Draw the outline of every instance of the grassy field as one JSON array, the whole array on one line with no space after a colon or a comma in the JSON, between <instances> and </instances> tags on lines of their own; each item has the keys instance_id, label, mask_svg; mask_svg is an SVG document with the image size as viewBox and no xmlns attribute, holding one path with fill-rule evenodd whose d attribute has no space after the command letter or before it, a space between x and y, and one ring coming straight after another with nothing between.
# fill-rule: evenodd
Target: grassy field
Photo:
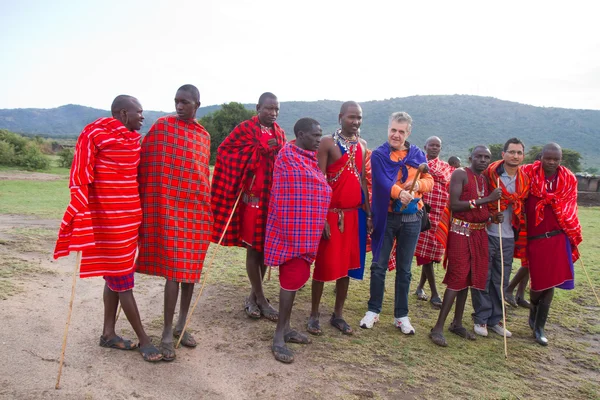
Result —
<instances>
[{"instance_id":1,"label":"grassy field","mask_svg":"<svg viewBox=\"0 0 600 400\"><path fill-rule=\"evenodd\" d=\"M556 290L547 328L551 345L545 348L534 343L527 322L528 310L507 308L507 326L514 334L508 341L509 358L504 359L502 338L491 332L489 337L470 342L444 331L450 347L441 349L431 343L427 336L439 313L426 302L417 301L414 295L410 296L410 316L418 334L410 337L402 335L393 325L393 289L394 273L388 274L381 322L372 330L360 330L357 323L365 313L369 289L368 272L364 282L352 281L345 310L345 318L357 330L354 336L342 336L327 324L334 304L333 284L326 285L322 302L321 319L324 335L315 339L309 349L302 350L301 357L316 366L339 365L345 373L315 373L315 379L326 379L343 387L358 384L365 389L353 395L358 398L378 397L383 387L389 398L402 398L405 392L424 398L479 398L502 399L537 398L600 398L600 311L582 269L580 261L576 265L576 289L572 291ZM51 181L0 181L0 214L23 214L55 219L61 218L69 198L66 179ZM244 251L236 248L219 248L207 285L219 287L219 295L241 297L248 287L244 264ZM600 243L595 238L600 236L600 208L580 208L580 218L584 232L584 242L581 248L582 258L595 287L600 291ZM310 284L298 293L292 322L301 329L310 311ZM26 229L12 230L14 240L34 243L49 236L47 230ZM0 263L0 293L6 288L10 293L10 279L18 269L6 267L6 261ZM274 269L272 281L266 283L266 293L275 303L278 296L277 273ZM259 324L256 335L260 340L271 340L273 325ZM327 393L306 387L304 397L328 398ZM464 322L467 327L473 328L469 316L473 309L469 299ZM421 270L413 264L413 289ZM442 288L443 269L437 268L438 287ZM45 273L32 268L22 273ZM207 260L217 248L212 245ZM225 315L233 310L224 309Z\"/></svg>"}]
</instances>

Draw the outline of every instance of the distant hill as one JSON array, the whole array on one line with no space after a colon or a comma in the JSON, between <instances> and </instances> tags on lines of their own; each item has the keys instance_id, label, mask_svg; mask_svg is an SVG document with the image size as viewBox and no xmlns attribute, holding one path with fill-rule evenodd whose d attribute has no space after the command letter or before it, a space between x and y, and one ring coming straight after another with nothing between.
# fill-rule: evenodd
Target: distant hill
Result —
<instances>
[{"instance_id":1,"label":"distant hill","mask_svg":"<svg viewBox=\"0 0 600 400\"><path fill-rule=\"evenodd\" d=\"M453 95L449 96L415 96L362 103L364 122L360 133L369 143L369 147L375 148L386 140L388 117L393 111L407 111L414 118L413 133L408 141L422 146L426 138L433 135L440 136L444 143L442 156L457 155L464 158L469 147L478 144L502 143L507 139L514 136L521 138L527 146L540 145L554 141L565 147L579 151L583 157L583 167L600 167L600 159L598 155L600 147L600 111L537 107L480 96ZM53 137L77 136L84 125L101 116L107 116L109 111L74 105L67 105L53 109L0 109L0 127L15 132ZM321 122L324 132L330 133L337 128L337 118L342 101L321 100L310 102L282 102L278 121L287 132L289 137L293 136L293 125L298 118L309 116ZM144 134L157 118L169 112L145 111ZM199 108L198 118L219 108L219 105ZM254 104L245 104L247 108L254 109Z\"/></svg>"}]
</instances>

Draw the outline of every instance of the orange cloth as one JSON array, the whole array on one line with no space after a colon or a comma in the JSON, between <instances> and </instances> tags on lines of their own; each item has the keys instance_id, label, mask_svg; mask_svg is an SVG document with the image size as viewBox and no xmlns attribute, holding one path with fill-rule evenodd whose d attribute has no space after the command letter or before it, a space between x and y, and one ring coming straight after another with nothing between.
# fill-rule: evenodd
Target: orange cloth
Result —
<instances>
[{"instance_id":1,"label":"orange cloth","mask_svg":"<svg viewBox=\"0 0 600 400\"><path fill-rule=\"evenodd\" d=\"M414 193L414 198L421 198L424 193L429 192L433 189L434 183L433 177L427 173L422 173L417 181L419 184L419 191ZM406 185L407 189L403 189L405 184L401 184L402 174L401 168L398 173L398 178L396 184L392 185L390 197L397 200L402 190L409 190L411 186ZM408 150L393 150L390 154L390 159L393 161L398 161L406 157ZM405 183L410 183L416 178L417 169L407 164L408 173L408 177ZM422 202L418 202L419 209L423 208ZM392 211L392 203L391 201L388 211Z\"/></svg>"}]
</instances>

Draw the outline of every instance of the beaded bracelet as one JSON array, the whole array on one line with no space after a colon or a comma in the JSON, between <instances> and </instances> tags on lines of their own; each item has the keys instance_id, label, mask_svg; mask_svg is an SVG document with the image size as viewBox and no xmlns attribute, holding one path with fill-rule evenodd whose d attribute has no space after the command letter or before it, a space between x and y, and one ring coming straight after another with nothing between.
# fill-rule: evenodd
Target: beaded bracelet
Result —
<instances>
[{"instance_id":1,"label":"beaded bracelet","mask_svg":"<svg viewBox=\"0 0 600 400\"><path fill-rule=\"evenodd\" d=\"M473 200L469 200L469 205L470 209L474 209L477 208L476 201L475 199L471 199Z\"/></svg>"}]
</instances>

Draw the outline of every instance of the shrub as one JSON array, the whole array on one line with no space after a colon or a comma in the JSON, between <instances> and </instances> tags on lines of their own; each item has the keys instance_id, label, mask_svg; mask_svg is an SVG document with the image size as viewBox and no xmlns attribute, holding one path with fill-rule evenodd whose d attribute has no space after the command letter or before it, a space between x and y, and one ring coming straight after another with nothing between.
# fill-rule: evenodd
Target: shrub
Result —
<instances>
[{"instance_id":1,"label":"shrub","mask_svg":"<svg viewBox=\"0 0 600 400\"><path fill-rule=\"evenodd\" d=\"M14 159L15 161L15 150L13 146L8 142L4 140L0 140L0 165L13 165Z\"/></svg>"},{"instance_id":2,"label":"shrub","mask_svg":"<svg viewBox=\"0 0 600 400\"><path fill-rule=\"evenodd\" d=\"M74 150L71 148L64 148L58 153L59 159L59 166L62 167L67 168L71 168L74 157Z\"/></svg>"},{"instance_id":3,"label":"shrub","mask_svg":"<svg viewBox=\"0 0 600 400\"><path fill-rule=\"evenodd\" d=\"M41 152L40 148L33 143L28 143L25 147L21 153L17 155L15 164L28 170L47 170L50 166L50 159Z\"/></svg>"}]
</instances>

